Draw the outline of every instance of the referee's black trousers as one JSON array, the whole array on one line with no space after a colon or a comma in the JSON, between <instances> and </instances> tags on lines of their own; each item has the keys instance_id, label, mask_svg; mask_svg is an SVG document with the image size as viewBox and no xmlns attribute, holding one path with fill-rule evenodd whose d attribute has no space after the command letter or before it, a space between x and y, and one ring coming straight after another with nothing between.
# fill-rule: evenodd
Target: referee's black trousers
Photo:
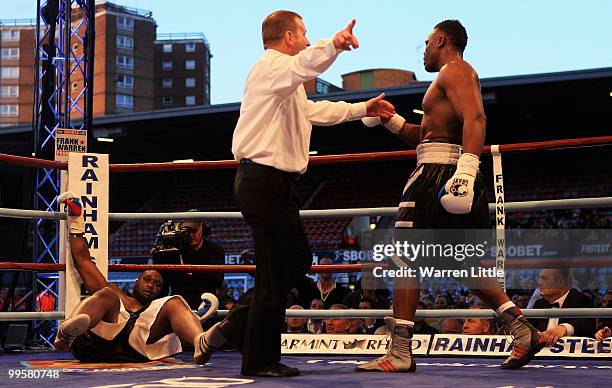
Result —
<instances>
[{"instance_id":1,"label":"referee's black trousers","mask_svg":"<svg viewBox=\"0 0 612 388\"><path fill-rule=\"evenodd\" d=\"M237 302L222 325L221 330L225 337L242 352L242 369L251 371L259 369L280 361L281 332L284 322L288 291L294 287L300 289L311 266L312 256L302 223L299 217L300 200L296 185L298 174L285 172L272 167L251 163L239 164L234 186L234 196L246 221L251 228L254 242L256 266L255 290Z\"/></svg>"}]
</instances>

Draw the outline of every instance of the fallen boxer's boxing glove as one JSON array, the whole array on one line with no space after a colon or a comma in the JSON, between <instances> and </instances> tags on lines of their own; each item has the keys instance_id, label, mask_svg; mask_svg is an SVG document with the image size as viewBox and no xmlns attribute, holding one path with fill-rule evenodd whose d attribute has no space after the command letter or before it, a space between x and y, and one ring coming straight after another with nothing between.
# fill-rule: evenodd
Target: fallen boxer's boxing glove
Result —
<instances>
[{"instance_id":1,"label":"fallen boxer's boxing glove","mask_svg":"<svg viewBox=\"0 0 612 388\"><path fill-rule=\"evenodd\" d=\"M64 204L64 209L67 213L67 220L69 227L69 233L75 235L81 235L85 233L85 225L83 215L83 208L80 200L74 192L68 191L59 195L57 199L57 204Z\"/></svg>"}]
</instances>

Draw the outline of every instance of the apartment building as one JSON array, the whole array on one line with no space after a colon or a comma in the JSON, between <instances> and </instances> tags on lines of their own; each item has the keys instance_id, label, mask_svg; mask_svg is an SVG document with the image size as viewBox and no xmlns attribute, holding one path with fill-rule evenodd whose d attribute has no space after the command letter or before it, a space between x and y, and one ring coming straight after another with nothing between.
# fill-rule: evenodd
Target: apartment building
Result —
<instances>
[{"instance_id":1,"label":"apartment building","mask_svg":"<svg viewBox=\"0 0 612 388\"><path fill-rule=\"evenodd\" d=\"M153 91L153 64L154 60L153 47L156 31L156 24L151 12L117 5L107 2L96 4L95 21L96 36L95 41L94 71L93 116L101 116L127 112L152 110L154 98ZM83 87L83 75L77 70L71 77L72 98L76 98ZM78 26L83 16L80 9L74 9L72 17L73 28ZM72 48L78 56L82 54L83 47L80 41L73 39ZM72 117L79 117L79 112L75 109L71 113ZM85 102L81 100L79 107Z\"/></svg>"},{"instance_id":2,"label":"apartment building","mask_svg":"<svg viewBox=\"0 0 612 388\"><path fill-rule=\"evenodd\" d=\"M33 20L7 20L0 22L0 126L7 126L31 122L33 110L34 72L34 56L36 44L35 24Z\"/></svg>"},{"instance_id":3,"label":"apartment building","mask_svg":"<svg viewBox=\"0 0 612 388\"><path fill-rule=\"evenodd\" d=\"M155 97L154 109L159 109L210 104L210 61L211 57L210 48L203 34L159 34L154 46L156 60L154 65L155 83L154 91Z\"/></svg>"},{"instance_id":4,"label":"apartment building","mask_svg":"<svg viewBox=\"0 0 612 388\"><path fill-rule=\"evenodd\" d=\"M99 116L167 108L210 104L210 47L203 34L167 34L156 36L157 25L150 11L122 6L103 1L96 4L95 15L95 42L93 91L93 116ZM0 97L0 126L31 123L34 101L34 63L37 46L35 20L1 20L0 25L1 36L0 45L1 52ZM85 101L84 97L79 97L84 85L84 78L81 70L72 71L70 82L71 97L78 103L71 111L71 118L76 119L81 117ZM83 35L86 26L82 21L84 16L80 7L72 10L72 29L79 29L79 36ZM71 49L77 58L83 56L83 43L74 37L71 42Z\"/></svg>"}]
</instances>

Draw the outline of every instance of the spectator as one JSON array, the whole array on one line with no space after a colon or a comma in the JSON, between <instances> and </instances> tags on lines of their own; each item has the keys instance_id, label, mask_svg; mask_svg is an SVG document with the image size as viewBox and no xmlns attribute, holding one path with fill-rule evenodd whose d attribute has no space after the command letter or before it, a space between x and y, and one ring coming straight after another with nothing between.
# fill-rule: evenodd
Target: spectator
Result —
<instances>
[{"instance_id":1,"label":"spectator","mask_svg":"<svg viewBox=\"0 0 612 388\"><path fill-rule=\"evenodd\" d=\"M320 296L320 295L313 279L305 275L301 281L297 282L296 286L290 290L289 297L290 305L296 304L300 305L305 309L309 308L312 300Z\"/></svg>"},{"instance_id":2,"label":"spectator","mask_svg":"<svg viewBox=\"0 0 612 388\"><path fill-rule=\"evenodd\" d=\"M350 325L348 333L351 334L366 334L366 330L364 320L363 318L354 318L349 320Z\"/></svg>"},{"instance_id":3,"label":"spectator","mask_svg":"<svg viewBox=\"0 0 612 388\"><path fill-rule=\"evenodd\" d=\"M36 306L38 311L45 312L50 312L55 311L56 298L52 295L51 291L47 291L43 290L37 295L36 300Z\"/></svg>"},{"instance_id":4,"label":"spectator","mask_svg":"<svg viewBox=\"0 0 612 388\"><path fill-rule=\"evenodd\" d=\"M441 322L441 326L440 333L445 334L459 334L462 332L462 328L463 322L461 319L443 319Z\"/></svg>"},{"instance_id":5,"label":"spectator","mask_svg":"<svg viewBox=\"0 0 612 388\"><path fill-rule=\"evenodd\" d=\"M486 319L472 318L466 318L463 323L462 332L464 334L481 335L492 334L492 324L491 320ZM478 310L483 309L478 306L474 306L469 309Z\"/></svg>"},{"instance_id":6,"label":"spectator","mask_svg":"<svg viewBox=\"0 0 612 388\"><path fill-rule=\"evenodd\" d=\"M607 338L608 338L612 335L611 328L607 326L598 331L595 335L595 339L598 341L602 341Z\"/></svg>"},{"instance_id":7,"label":"spectator","mask_svg":"<svg viewBox=\"0 0 612 388\"><path fill-rule=\"evenodd\" d=\"M377 285L377 278L375 278L371 272L363 272L360 283L358 281L359 287L345 296L342 303L352 308L359 308L360 302L364 299L368 299L373 301L373 309L388 309L389 307L388 299L389 295L389 290L382 288Z\"/></svg>"},{"instance_id":8,"label":"spectator","mask_svg":"<svg viewBox=\"0 0 612 388\"><path fill-rule=\"evenodd\" d=\"M26 311L26 301L29 295L26 292L25 288L16 288L14 291L14 295L9 308L13 311L19 312Z\"/></svg>"},{"instance_id":9,"label":"spectator","mask_svg":"<svg viewBox=\"0 0 612 388\"><path fill-rule=\"evenodd\" d=\"M597 321L597 329L600 330L606 328L604 327L612 328L612 317L608 317L606 318L598 318ZM601 305L602 308L612 308L612 290L609 290L603 298Z\"/></svg>"},{"instance_id":10,"label":"spectator","mask_svg":"<svg viewBox=\"0 0 612 388\"><path fill-rule=\"evenodd\" d=\"M307 328L308 332L315 334L319 334L323 332L323 319L317 319L309 318L307 322ZM324 306L323 302L320 298L316 298L311 301L310 305L310 309L323 310Z\"/></svg>"},{"instance_id":11,"label":"spectator","mask_svg":"<svg viewBox=\"0 0 612 388\"><path fill-rule=\"evenodd\" d=\"M179 222L178 227L187 231L188 236L188 240L185 246L180 248L181 264L200 265L206 264L215 265L221 265L225 264L225 256L223 247L220 245L207 239L211 233L210 224L197 220ZM201 302L201 294L205 292L216 294L217 289L222 287L224 277L224 273L198 272L193 273L163 273L164 278L172 289L172 293L183 296L192 309L197 309ZM197 211L197 209L191 209L190 211Z\"/></svg>"},{"instance_id":12,"label":"spectator","mask_svg":"<svg viewBox=\"0 0 612 388\"><path fill-rule=\"evenodd\" d=\"M526 309L530 298L529 294L522 292L521 292L518 294L517 303L515 303L519 309Z\"/></svg>"},{"instance_id":13,"label":"spectator","mask_svg":"<svg viewBox=\"0 0 612 388\"><path fill-rule=\"evenodd\" d=\"M385 325L380 327L375 330L374 335L384 335L388 336L391 334L387 326Z\"/></svg>"},{"instance_id":14,"label":"spectator","mask_svg":"<svg viewBox=\"0 0 612 388\"><path fill-rule=\"evenodd\" d=\"M437 295L434 301L434 309L447 309L448 305L448 301L446 297L443 295Z\"/></svg>"},{"instance_id":15,"label":"spectator","mask_svg":"<svg viewBox=\"0 0 612 388\"><path fill-rule=\"evenodd\" d=\"M424 319L415 319L414 322L414 333L417 334L438 334L438 330L431 326L426 323ZM424 302L420 301L419 301L417 307L418 310L422 310L426 309L426 306Z\"/></svg>"},{"instance_id":16,"label":"spectator","mask_svg":"<svg viewBox=\"0 0 612 388\"><path fill-rule=\"evenodd\" d=\"M370 334L374 333L378 327L384 326L384 321L374 318L364 318L363 321L363 328L365 333ZM370 299L365 298L361 300L358 307L359 309L368 310L374 309L374 302Z\"/></svg>"},{"instance_id":17,"label":"spectator","mask_svg":"<svg viewBox=\"0 0 612 388\"><path fill-rule=\"evenodd\" d=\"M540 292L541 298L534 303L534 308L580 308L593 307L592 301L577 290L568 288L572 281L569 278L569 269L563 268L561 269L542 269L540 272ZM595 331L595 320L588 318L551 318L549 319L533 319L532 323L536 328L542 332L549 346L554 345L559 338L566 336L577 336L588 337L592 336Z\"/></svg>"},{"instance_id":18,"label":"spectator","mask_svg":"<svg viewBox=\"0 0 612 388\"><path fill-rule=\"evenodd\" d=\"M227 283L224 278L221 285L216 291L215 294L220 301L224 299L228 296L229 296L229 289Z\"/></svg>"},{"instance_id":19,"label":"spectator","mask_svg":"<svg viewBox=\"0 0 612 388\"><path fill-rule=\"evenodd\" d=\"M305 318L286 318L287 329L286 333L307 333L306 320ZM303 310L303 307L299 305L293 305L288 309L295 310Z\"/></svg>"},{"instance_id":20,"label":"spectator","mask_svg":"<svg viewBox=\"0 0 612 388\"><path fill-rule=\"evenodd\" d=\"M331 334L345 334L349 332L351 325L350 319L342 318L329 318L325 320L326 328L326 333ZM330 310L349 310L348 306L341 304L335 304L330 307Z\"/></svg>"},{"instance_id":21,"label":"spectator","mask_svg":"<svg viewBox=\"0 0 612 388\"><path fill-rule=\"evenodd\" d=\"M221 304L225 306L225 309L230 310L231 310L235 303L235 301L232 296L226 295L220 301Z\"/></svg>"},{"instance_id":22,"label":"spectator","mask_svg":"<svg viewBox=\"0 0 612 388\"><path fill-rule=\"evenodd\" d=\"M348 294L348 290L344 287L336 283L331 273L319 273L319 280L315 283L316 290L324 304L325 308L328 309L335 304L341 304L344 298ZM332 260L328 258L322 258L319 262L320 265L329 265L333 264Z\"/></svg>"}]
</instances>

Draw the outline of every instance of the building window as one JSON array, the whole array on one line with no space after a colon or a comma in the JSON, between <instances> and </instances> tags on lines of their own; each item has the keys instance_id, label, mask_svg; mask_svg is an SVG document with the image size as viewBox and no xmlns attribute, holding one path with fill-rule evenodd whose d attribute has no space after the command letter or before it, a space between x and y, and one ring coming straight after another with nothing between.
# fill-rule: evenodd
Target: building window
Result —
<instances>
[{"instance_id":1,"label":"building window","mask_svg":"<svg viewBox=\"0 0 612 388\"><path fill-rule=\"evenodd\" d=\"M76 91L78 87L78 83L77 82L73 82L71 86L72 91Z\"/></svg>"},{"instance_id":2,"label":"building window","mask_svg":"<svg viewBox=\"0 0 612 388\"><path fill-rule=\"evenodd\" d=\"M0 78L3 79L19 79L19 67L2 67L0 70Z\"/></svg>"},{"instance_id":3,"label":"building window","mask_svg":"<svg viewBox=\"0 0 612 388\"><path fill-rule=\"evenodd\" d=\"M163 61L162 65L162 69L165 70L172 70L173 66L173 62L169 60L170 61Z\"/></svg>"},{"instance_id":4,"label":"building window","mask_svg":"<svg viewBox=\"0 0 612 388\"><path fill-rule=\"evenodd\" d=\"M1 32L0 39L3 41L18 41L19 39L20 33L19 35L19 30L4 30L2 31Z\"/></svg>"},{"instance_id":5,"label":"building window","mask_svg":"<svg viewBox=\"0 0 612 388\"><path fill-rule=\"evenodd\" d=\"M171 53L172 51L172 43L166 43L164 44L163 45L163 52L166 53Z\"/></svg>"},{"instance_id":6,"label":"building window","mask_svg":"<svg viewBox=\"0 0 612 388\"><path fill-rule=\"evenodd\" d=\"M185 69L188 70L194 70L196 66L196 61L194 60L186 60L185 63Z\"/></svg>"},{"instance_id":7,"label":"building window","mask_svg":"<svg viewBox=\"0 0 612 388\"><path fill-rule=\"evenodd\" d=\"M129 69L133 69L134 65L134 61L132 56L117 55L117 66L121 68Z\"/></svg>"},{"instance_id":8,"label":"building window","mask_svg":"<svg viewBox=\"0 0 612 388\"><path fill-rule=\"evenodd\" d=\"M123 16L117 16L117 27L120 28L129 30L133 30L134 26L134 20L131 18Z\"/></svg>"},{"instance_id":9,"label":"building window","mask_svg":"<svg viewBox=\"0 0 612 388\"><path fill-rule=\"evenodd\" d=\"M133 49L134 47L134 41L133 37L121 35L116 35L116 40L117 48L128 49Z\"/></svg>"},{"instance_id":10,"label":"building window","mask_svg":"<svg viewBox=\"0 0 612 388\"><path fill-rule=\"evenodd\" d=\"M117 78L116 86L122 88L132 89L133 87L134 78L132 76L126 75L119 75Z\"/></svg>"},{"instance_id":11,"label":"building window","mask_svg":"<svg viewBox=\"0 0 612 388\"><path fill-rule=\"evenodd\" d=\"M1 59L10 60L18 60L19 58L19 49L17 48L5 48L0 50L0 57Z\"/></svg>"},{"instance_id":12,"label":"building window","mask_svg":"<svg viewBox=\"0 0 612 388\"><path fill-rule=\"evenodd\" d=\"M166 78L162 79L162 87L165 88L172 88L173 84L173 79L171 78Z\"/></svg>"},{"instance_id":13,"label":"building window","mask_svg":"<svg viewBox=\"0 0 612 388\"><path fill-rule=\"evenodd\" d=\"M185 51L188 52L195 52L196 50L196 46L195 42L187 42L185 47Z\"/></svg>"},{"instance_id":14,"label":"building window","mask_svg":"<svg viewBox=\"0 0 612 388\"><path fill-rule=\"evenodd\" d=\"M14 85L16 86L1 86L0 89L0 97L18 97L19 95L19 86Z\"/></svg>"},{"instance_id":15,"label":"building window","mask_svg":"<svg viewBox=\"0 0 612 388\"><path fill-rule=\"evenodd\" d=\"M185 99L185 105L195 105L195 96L186 96Z\"/></svg>"},{"instance_id":16,"label":"building window","mask_svg":"<svg viewBox=\"0 0 612 388\"><path fill-rule=\"evenodd\" d=\"M117 94L116 97L116 106L119 108L133 108L133 96L129 95Z\"/></svg>"},{"instance_id":17,"label":"building window","mask_svg":"<svg viewBox=\"0 0 612 388\"><path fill-rule=\"evenodd\" d=\"M187 88L191 88L195 87L195 78L186 78L185 81L185 85Z\"/></svg>"},{"instance_id":18,"label":"building window","mask_svg":"<svg viewBox=\"0 0 612 388\"><path fill-rule=\"evenodd\" d=\"M173 104L173 97L171 96L164 96L162 100L162 104L165 106L169 106Z\"/></svg>"},{"instance_id":19,"label":"building window","mask_svg":"<svg viewBox=\"0 0 612 388\"><path fill-rule=\"evenodd\" d=\"M4 104L0 105L0 116L3 117L17 117L19 114L19 106L16 104Z\"/></svg>"}]
</instances>

